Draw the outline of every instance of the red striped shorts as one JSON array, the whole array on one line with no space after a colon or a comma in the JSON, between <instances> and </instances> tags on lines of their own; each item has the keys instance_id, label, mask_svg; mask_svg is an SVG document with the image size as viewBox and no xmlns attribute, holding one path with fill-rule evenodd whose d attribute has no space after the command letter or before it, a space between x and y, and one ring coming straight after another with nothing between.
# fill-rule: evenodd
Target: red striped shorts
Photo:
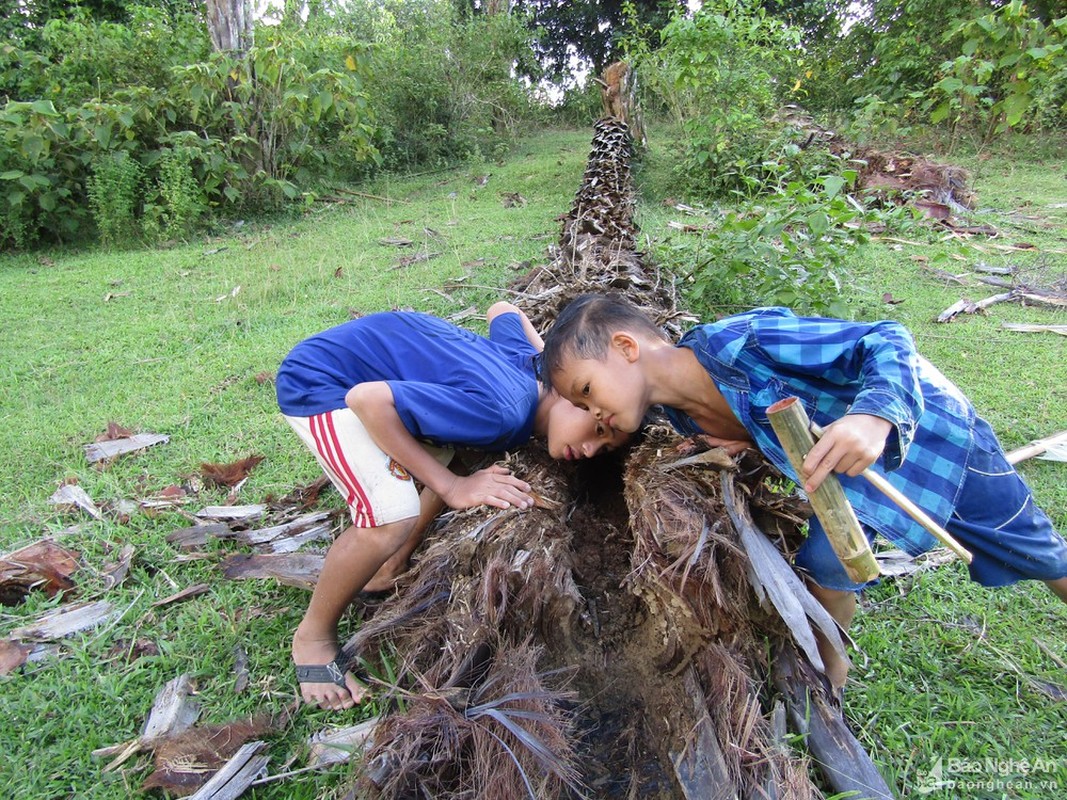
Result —
<instances>
[{"instance_id":1,"label":"red striped shorts","mask_svg":"<svg viewBox=\"0 0 1067 800\"><path fill-rule=\"evenodd\" d=\"M347 407L309 417L283 415L315 457L348 505L354 525L367 528L376 527L419 515L419 492L407 470L377 446L356 414ZM423 444L424 448L445 466L451 461L454 451Z\"/></svg>"}]
</instances>

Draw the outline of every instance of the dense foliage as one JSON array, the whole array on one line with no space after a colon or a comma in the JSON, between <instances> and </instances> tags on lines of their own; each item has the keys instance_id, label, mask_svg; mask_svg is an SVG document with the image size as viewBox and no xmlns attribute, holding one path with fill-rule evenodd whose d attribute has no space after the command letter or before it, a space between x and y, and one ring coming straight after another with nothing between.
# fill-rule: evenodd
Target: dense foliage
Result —
<instances>
[{"instance_id":1,"label":"dense foliage","mask_svg":"<svg viewBox=\"0 0 1067 800\"><path fill-rule=\"evenodd\" d=\"M1031 5L1014 0L907 0L900 3L847 3L831 0L827 10L810 29L805 43L812 55L799 92L803 102L811 108L841 112L852 110L862 129L873 134L899 135L915 124L946 124L956 131L977 132L980 143L1009 128L1063 129L1067 122L1067 64L1063 59L1067 17L1061 3L1039 1Z\"/></svg>"},{"instance_id":2,"label":"dense foliage","mask_svg":"<svg viewBox=\"0 0 1067 800\"><path fill-rule=\"evenodd\" d=\"M1056 130L1067 123L1067 19L1051 0L904 0L894 3L835 0L708 0L695 9L674 0L618 0L581 4L534 0L511 3L474 0L287 0L257 23L249 51L214 52L203 5L191 0L0 0L5 8L0 68L0 247L96 237L109 244L180 237L212 218L312 200L337 181L356 180L377 171L433 168L473 156L494 156L523 124L548 116L584 126L599 112L598 88L569 70L585 64L598 69L621 52L636 65L646 114L667 118L681 134L674 149L677 190L703 198L770 197L794 181L810 189L842 171L816 148L799 147L795 132L774 117L783 103L797 103L842 122L853 137L900 136L916 125L935 125L982 146L1009 129ZM570 88L551 110L546 80Z\"/></svg>"},{"instance_id":3,"label":"dense foliage","mask_svg":"<svg viewBox=\"0 0 1067 800\"><path fill-rule=\"evenodd\" d=\"M42 239L75 240L94 233L107 244L181 236L210 215L267 209L314 193L334 181L356 179L383 164L392 168L442 163L493 147L529 109L525 94L508 70L515 53L524 47L524 30L510 17L462 22L452 19L450 3L368 2L303 25L259 25L248 53L213 53L203 20L195 13L131 6L125 22L100 21L85 13L66 14L47 23L42 31L0 47L0 80L7 99L0 111L0 245L27 247Z\"/></svg>"}]
</instances>

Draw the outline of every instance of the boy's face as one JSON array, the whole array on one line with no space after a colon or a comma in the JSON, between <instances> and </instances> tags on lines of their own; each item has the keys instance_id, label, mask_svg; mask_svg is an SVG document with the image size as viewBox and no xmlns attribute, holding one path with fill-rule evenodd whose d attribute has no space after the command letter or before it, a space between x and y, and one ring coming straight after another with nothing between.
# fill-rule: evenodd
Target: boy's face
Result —
<instances>
[{"instance_id":1,"label":"boy's face","mask_svg":"<svg viewBox=\"0 0 1067 800\"><path fill-rule=\"evenodd\" d=\"M630 436L596 420L592 415L563 400L555 403L549 413L547 438L549 454L555 459L572 460L592 457L600 453L614 450L626 443Z\"/></svg>"},{"instance_id":2,"label":"boy's face","mask_svg":"<svg viewBox=\"0 0 1067 800\"><path fill-rule=\"evenodd\" d=\"M639 349L637 341L627 334L617 334L612 337L611 345L603 359L579 358L570 354L565 355L551 377L552 383L557 392L581 409L587 410L595 419L616 430L631 433L639 429L648 407L642 372L637 363Z\"/></svg>"}]
</instances>

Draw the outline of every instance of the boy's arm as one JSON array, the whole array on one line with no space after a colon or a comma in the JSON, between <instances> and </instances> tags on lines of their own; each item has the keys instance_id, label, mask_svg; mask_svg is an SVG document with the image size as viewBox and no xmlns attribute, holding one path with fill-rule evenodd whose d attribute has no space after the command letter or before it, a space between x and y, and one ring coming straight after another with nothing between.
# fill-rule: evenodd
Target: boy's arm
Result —
<instances>
[{"instance_id":1,"label":"boy's arm","mask_svg":"<svg viewBox=\"0 0 1067 800\"><path fill-rule=\"evenodd\" d=\"M491 306L487 311L487 322L491 325L494 319L506 313L514 313L518 315L521 321L523 330L528 340L539 353L544 350L544 341L524 312L513 304L503 301L499 301Z\"/></svg>"},{"instance_id":2,"label":"boy's arm","mask_svg":"<svg viewBox=\"0 0 1067 800\"><path fill-rule=\"evenodd\" d=\"M826 432L809 453L802 465L805 491L813 491L831 471L857 475L877 461L884 451L886 469L894 469L902 462L924 406L917 370L917 356L911 334L896 322L856 323L837 320L786 317L759 328L760 347L776 365L810 376L811 380L844 387L857 386L846 415L826 426Z\"/></svg>"},{"instance_id":3,"label":"boy's arm","mask_svg":"<svg viewBox=\"0 0 1067 800\"><path fill-rule=\"evenodd\" d=\"M484 505L500 508L529 508L533 503L529 484L515 477L504 467L494 466L467 476L458 476L431 456L404 426L396 410L391 389L386 381L359 383L346 394L346 403L360 419L377 445L435 493L452 508L461 509Z\"/></svg>"}]
</instances>

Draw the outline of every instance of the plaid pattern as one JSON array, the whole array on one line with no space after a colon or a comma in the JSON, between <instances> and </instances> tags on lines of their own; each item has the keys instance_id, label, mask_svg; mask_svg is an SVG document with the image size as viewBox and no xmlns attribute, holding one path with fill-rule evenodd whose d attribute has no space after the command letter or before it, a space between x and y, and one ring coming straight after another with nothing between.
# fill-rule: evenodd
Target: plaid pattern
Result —
<instances>
[{"instance_id":1,"label":"plaid pattern","mask_svg":"<svg viewBox=\"0 0 1067 800\"><path fill-rule=\"evenodd\" d=\"M942 525L950 518L961 488L972 444L975 410L956 386L916 352L910 333L896 322L857 323L823 318L799 318L786 308L764 308L698 326L684 335L678 346L690 348L712 378L760 451L790 478L797 477L770 424L766 408L787 397L797 396L811 419L823 427L849 413L873 414L894 424L879 464L892 484ZM838 475L860 521L914 556L934 546L936 540L864 479ZM685 436L701 432L691 418L673 409L665 409L674 427Z\"/></svg>"}]
</instances>

